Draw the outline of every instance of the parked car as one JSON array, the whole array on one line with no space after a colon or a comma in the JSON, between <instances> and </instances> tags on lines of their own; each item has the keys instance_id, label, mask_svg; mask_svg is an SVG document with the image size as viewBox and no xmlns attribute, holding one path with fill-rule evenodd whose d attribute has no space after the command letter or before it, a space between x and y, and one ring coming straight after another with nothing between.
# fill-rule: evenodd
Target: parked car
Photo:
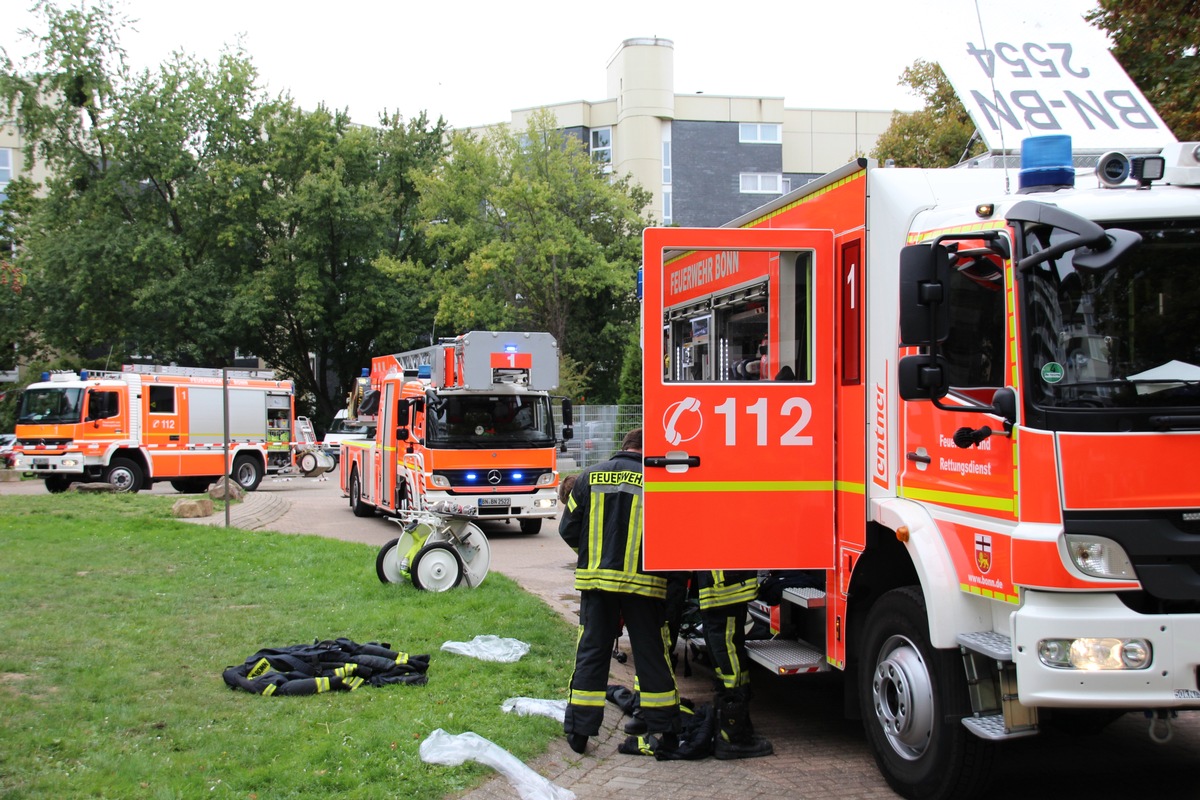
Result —
<instances>
[{"instance_id":1,"label":"parked car","mask_svg":"<svg viewBox=\"0 0 1200 800\"><path fill-rule=\"evenodd\" d=\"M322 441L322 450L334 459L335 465L340 459L340 446L342 441L349 439L360 439L371 438L375 435L373 427L365 424L358 424L347 419L345 411L339 411Z\"/></svg>"}]
</instances>

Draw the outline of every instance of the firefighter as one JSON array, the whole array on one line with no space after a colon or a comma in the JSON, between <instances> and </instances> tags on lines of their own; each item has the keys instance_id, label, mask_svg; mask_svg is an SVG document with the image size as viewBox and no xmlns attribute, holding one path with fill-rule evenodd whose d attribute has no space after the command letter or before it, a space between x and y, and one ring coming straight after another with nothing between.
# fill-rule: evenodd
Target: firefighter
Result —
<instances>
[{"instance_id":1,"label":"firefighter","mask_svg":"<svg viewBox=\"0 0 1200 800\"><path fill-rule=\"evenodd\" d=\"M704 637L714 666L716 690L714 700L716 723L713 753L717 759L735 759L765 756L773 753L773 747L767 739L754 734L749 712L750 692L749 664L745 641L748 603L756 598L758 586L757 572L748 570L730 571L697 571L696 576Z\"/></svg>"},{"instance_id":2,"label":"firefighter","mask_svg":"<svg viewBox=\"0 0 1200 800\"><path fill-rule=\"evenodd\" d=\"M661 757L677 746L679 696L667 651L668 637L665 605L667 578L642 570L642 432L639 428L626 435L620 449L613 457L580 474L570 493L560 524L560 536L578 555L574 586L581 594L577 652L563 728L571 749L583 754L589 737L599 734L604 712L612 647L623 622L629 636L640 689L640 702L648 733L638 739L638 752Z\"/></svg>"}]
</instances>

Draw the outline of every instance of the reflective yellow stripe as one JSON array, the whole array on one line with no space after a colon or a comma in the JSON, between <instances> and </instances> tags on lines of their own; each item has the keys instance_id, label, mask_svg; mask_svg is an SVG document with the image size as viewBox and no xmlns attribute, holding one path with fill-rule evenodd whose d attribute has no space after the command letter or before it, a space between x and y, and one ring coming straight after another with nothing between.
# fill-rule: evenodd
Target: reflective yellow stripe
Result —
<instances>
[{"instance_id":1,"label":"reflective yellow stripe","mask_svg":"<svg viewBox=\"0 0 1200 800\"><path fill-rule=\"evenodd\" d=\"M623 568L626 573L635 573L640 569L639 557L642 546L642 531L641 520L642 516L640 506L641 497L639 493L631 498L631 509L626 539L626 549L623 562Z\"/></svg>"},{"instance_id":2,"label":"reflective yellow stripe","mask_svg":"<svg viewBox=\"0 0 1200 800\"><path fill-rule=\"evenodd\" d=\"M276 690L276 685L272 684L263 689L262 696L269 696L273 695Z\"/></svg>"},{"instance_id":3,"label":"reflective yellow stripe","mask_svg":"<svg viewBox=\"0 0 1200 800\"><path fill-rule=\"evenodd\" d=\"M316 685L317 693L323 693L330 690L330 679L326 677L319 677L315 679Z\"/></svg>"},{"instance_id":4,"label":"reflective yellow stripe","mask_svg":"<svg viewBox=\"0 0 1200 800\"><path fill-rule=\"evenodd\" d=\"M589 691L573 689L571 691L570 704L593 707L604 707L606 700L606 693L603 691Z\"/></svg>"},{"instance_id":5,"label":"reflective yellow stripe","mask_svg":"<svg viewBox=\"0 0 1200 800\"><path fill-rule=\"evenodd\" d=\"M647 692L643 691L640 695L640 703L642 708L659 708L670 707L678 703L678 691L662 692Z\"/></svg>"},{"instance_id":6,"label":"reflective yellow stripe","mask_svg":"<svg viewBox=\"0 0 1200 800\"><path fill-rule=\"evenodd\" d=\"M710 492L719 493L742 492L809 492L830 491L834 490L834 481L700 481L694 482L648 483L643 489L648 492L663 493L681 493Z\"/></svg>"},{"instance_id":7,"label":"reflective yellow stripe","mask_svg":"<svg viewBox=\"0 0 1200 800\"><path fill-rule=\"evenodd\" d=\"M904 487L897 493L906 499L921 500L942 504L950 504L973 508L1012 512L1015 508L1015 498L996 498L957 492L938 491Z\"/></svg>"}]
</instances>

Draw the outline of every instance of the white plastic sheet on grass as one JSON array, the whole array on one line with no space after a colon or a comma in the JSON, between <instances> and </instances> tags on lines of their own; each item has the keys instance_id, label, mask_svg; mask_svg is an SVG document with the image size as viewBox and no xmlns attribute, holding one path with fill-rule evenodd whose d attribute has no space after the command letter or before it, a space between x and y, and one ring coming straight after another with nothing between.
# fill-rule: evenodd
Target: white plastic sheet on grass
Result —
<instances>
[{"instance_id":1,"label":"white plastic sheet on grass","mask_svg":"<svg viewBox=\"0 0 1200 800\"><path fill-rule=\"evenodd\" d=\"M509 713L516 712L519 716L538 715L549 717L560 722L564 722L567 699L554 700L523 697L515 697L505 700L502 704L502 710Z\"/></svg>"},{"instance_id":2,"label":"white plastic sheet on grass","mask_svg":"<svg viewBox=\"0 0 1200 800\"><path fill-rule=\"evenodd\" d=\"M501 638L494 635L478 635L469 642L459 642L447 641L442 646L440 650L473 657L487 661L510 663L520 660L530 649L530 645L519 640L511 638Z\"/></svg>"},{"instance_id":3,"label":"white plastic sheet on grass","mask_svg":"<svg viewBox=\"0 0 1200 800\"><path fill-rule=\"evenodd\" d=\"M455 766L471 760L493 768L505 776L523 800L575 800L576 794L551 782L537 773L510 753L489 740L471 732L452 735L439 728L433 731L419 746L420 758L426 763Z\"/></svg>"}]
</instances>

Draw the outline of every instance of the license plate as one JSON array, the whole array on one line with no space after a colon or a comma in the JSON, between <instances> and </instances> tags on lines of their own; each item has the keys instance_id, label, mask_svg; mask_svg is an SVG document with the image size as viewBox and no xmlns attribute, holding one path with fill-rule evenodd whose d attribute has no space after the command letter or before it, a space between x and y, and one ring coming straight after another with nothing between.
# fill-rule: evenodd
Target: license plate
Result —
<instances>
[{"instance_id":1,"label":"license plate","mask_svg":"<svg viewBox=\"0 0 1200 800\"><path fill-rule=\"evenodd\" d=\"M505 497L483 497L479 499L479 505L482 507L508 506L510 503L510 499Z\"/></svg>"},{"instance_id":2,"label":"license plate","mask_svg":"<svg viewBox=\"0 0 1200 800\"><path fill-rule=\"evenodd\" d=\"M49 467L49 461L45 459L32 459L31 464L32 468L42 468L44 469Z\"/></svg>"}]
</instances>

